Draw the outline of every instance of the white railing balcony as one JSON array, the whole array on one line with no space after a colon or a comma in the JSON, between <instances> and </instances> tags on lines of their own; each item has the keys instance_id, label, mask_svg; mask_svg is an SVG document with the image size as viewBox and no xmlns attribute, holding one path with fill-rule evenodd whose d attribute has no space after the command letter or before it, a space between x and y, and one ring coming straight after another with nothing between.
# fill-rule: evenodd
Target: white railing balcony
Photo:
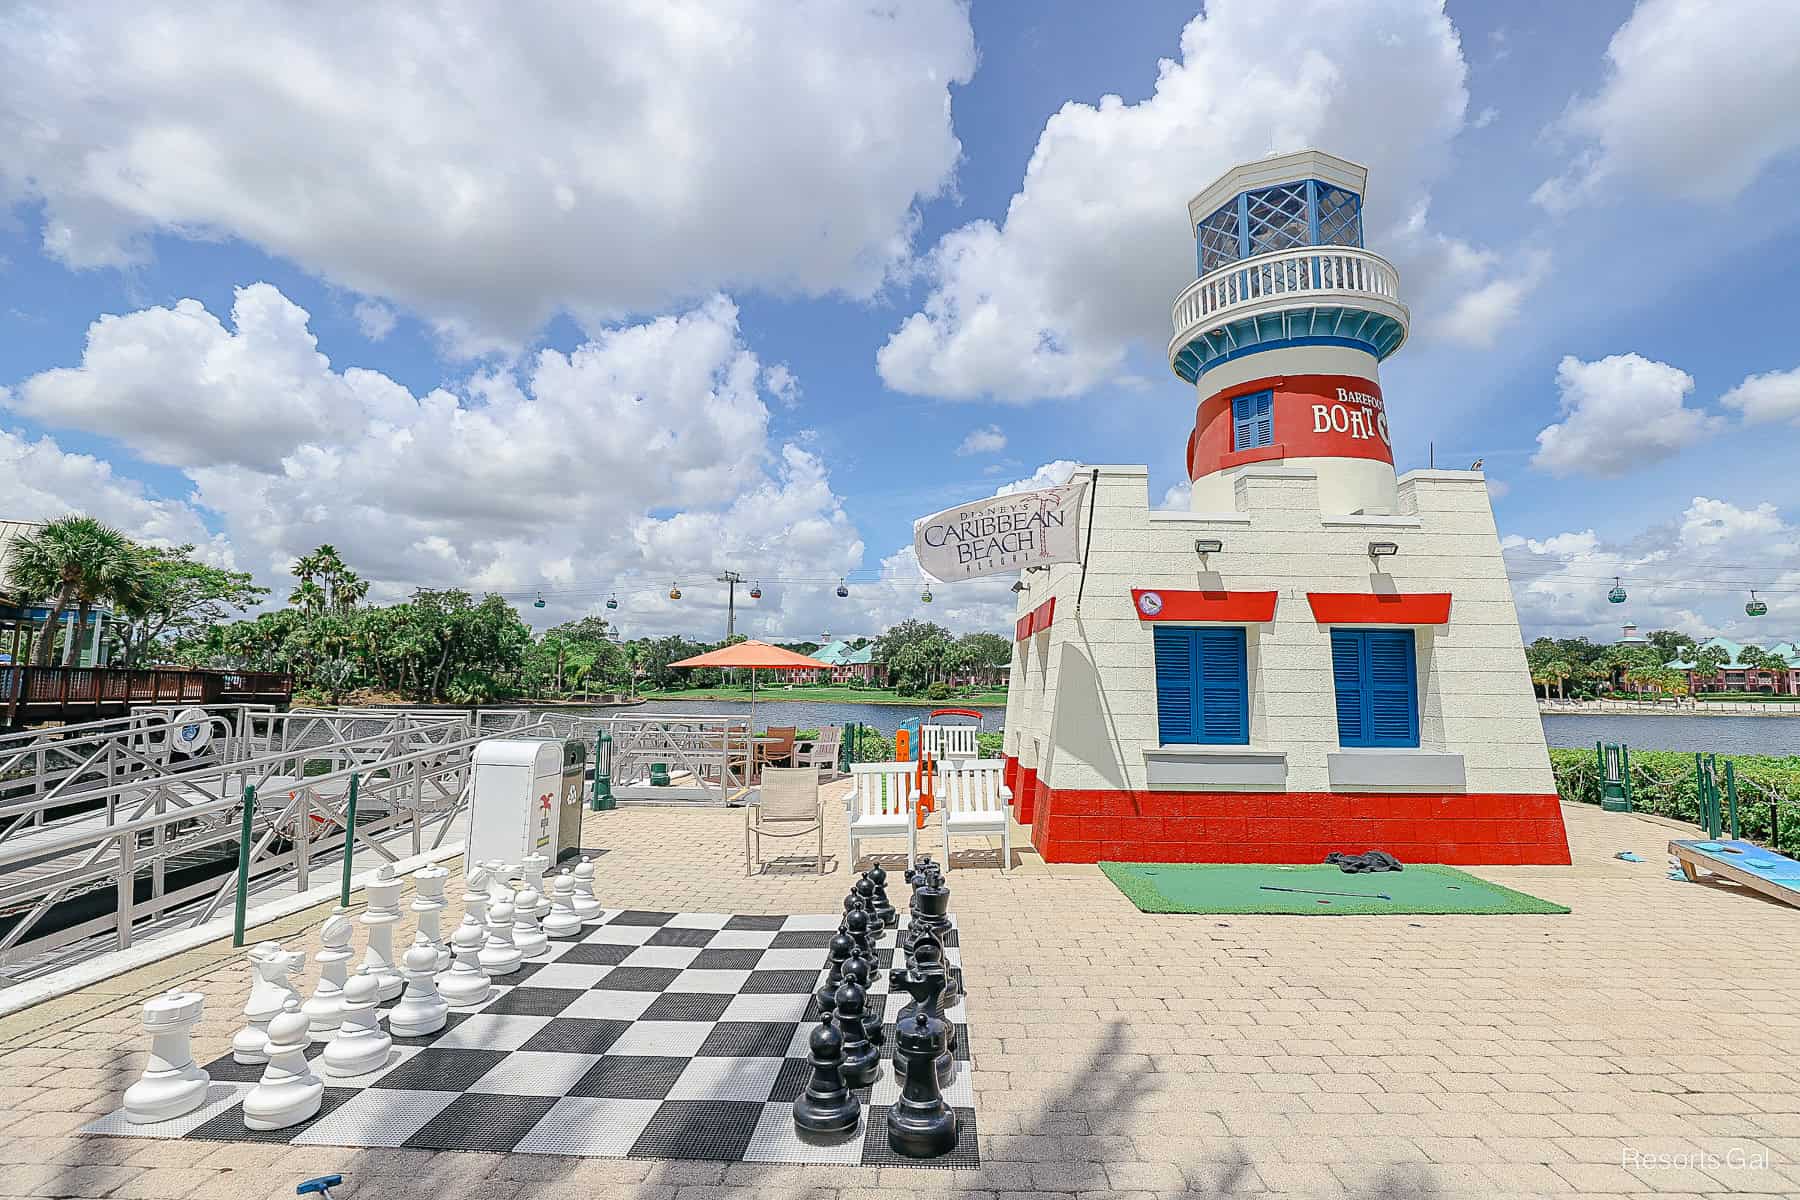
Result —
<instances>
[{"instance_id":1,"label":"white railing balcony","mask_svg":"<svg viewBox=\"0 0 1800 1200\"><path fill-rule=\"evenodd\" d=\"M1400 299L1397 269L1379 255L1357 247L1307 246L1241 260L1220 268L1193 282L1177 296L1172 308L1173 337L1169 347L1171 362L1193 339L1244 318L1295 306L1338 305L1373 311L1398 321L1403 330L1409 325L1410 313Z\"/></svg>"}]
</instances>

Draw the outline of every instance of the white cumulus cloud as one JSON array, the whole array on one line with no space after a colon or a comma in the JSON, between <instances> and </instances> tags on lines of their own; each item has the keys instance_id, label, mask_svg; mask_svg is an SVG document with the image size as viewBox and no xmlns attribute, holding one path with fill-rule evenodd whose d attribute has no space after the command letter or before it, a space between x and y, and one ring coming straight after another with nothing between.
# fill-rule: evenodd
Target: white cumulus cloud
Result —
<instances>
[{"instance_id":1,"label":"white cumulus cloud","mask_svg":"<svg viewBox=\"0 0 1800 1200\"><path fill-rule=\"evenodd\" d=\"M155 235L246 240L351 290L420 313L465 350L522 343L558 310L588 321L653 310L727 286L868 296L910 255L918 203L948 187L961 150L950 119L951 88L970 79L976 59L966 6L953 0L853 6L829 0L653 0L531 8L431 0L423 4L314 6L102 0L14 9L0 24L0 204L41 204L45 250L74 267L125 266L150 256Z\"/></svg>"},{"instance_id":2,"label":"white cumulus cloud","mask_svg":"<svg viewBox=\"0 0 1800 1200\"><path fill-rule=\"evenodd\" d=\"M1790 116L1800 105L1800 5L1790 0L1641 0L1607 45L1607 77L1596 92L1575 98L1554 129L1574 143L1565 171L1539 186L1533 197L1550 211L1563 211L1594 199L1614 182L1633 181L1683 199L1707 202L1733 199L1775 160L1800 148L1800 126Z\"/></svg>"},{"instance_id":3,"label":"white cumulus cloud","mask_svg":"<svg viewBox=\"0 0 1800 1200\"><path fill-rule=\"evenodd\" d=\"M364 335L372 341L381 341L391 333L397 324L397 315L391 307L378 301L362 300L355 305L353 313Z\"/></svg>"},{"instance_id":4,"label":"white cumulus cloud","mask_svg":"<svg viewBox=\"0 0 1800 1200\"><path fill-rule=\"evenodd\" d=\"M1631 353L1588 362L1566 355L1558 365L1557 376L1563 420L1543 428L1537 435L1538 448L1531 461L1534 466L1559 476L1582 475L1613 478L1669 457L1720 427L1720 419L1684 404L1695 385L1692 377L1678 368Z\"/></svg>"},{"instance_id":5,"label":"white cumulus cloud","mask_svg":"<svg viewBox=\"0 0 1800 1200\"><path fill-rule=\"evenodd\" d=\"M1133 341L1160 355L1168 332L1170 302L1195 275L1195 245L1184 216L1187 200L1230 166L1274 152L1315 146L1369 165L1367 245L1396 259L1409 299L1428 312L1518 273L1489 252L1422 229L1431 180L1445 167L1449 142L1464 125L1467 69L1457 34L1437 0L1394 0L1355 4L1310 0L1274 5L1255 0L1215 0L1182 31L1179 59L1159 62L1153 95L1135 104L1109 94L1095 104L1068 102L1047 121L1003 221L972 221L944 235L923 262L930 290L918 311L905 318L877 354L883 381L897 390L950 398L993 397L1014 402L1077 394L1118 375ZM1518 299L1496 294L1476 304L1493 320L1510 318ZM1473 320L1445 332L1461 337Z\"/></svg>"},{"instance_id":6,"label":"white cumulus cloud","mask_svg":"<svg viewBox=\"0 0 1800 1200\"><path fill-rule=\"evenodd\" d=\"M1773 371L1749 376L1719 399L1722 406L1738 410L1746 424L1752 424L1782 421L1800 423L1800 367L1786 371Z\"/></svg>"},{"instance_id":7,"label":"white cumulus cloud","mask_svg":"<svg viewBox=\"0 0 1800 1200\"><path fill-rule=\"evenodd\" d=\"M956 454L963 456L998 452L1004 449L1007 444L1006 436L997 425L991 425L973 430L967 434L956 450Z\"/></svg>"}]
</instances>

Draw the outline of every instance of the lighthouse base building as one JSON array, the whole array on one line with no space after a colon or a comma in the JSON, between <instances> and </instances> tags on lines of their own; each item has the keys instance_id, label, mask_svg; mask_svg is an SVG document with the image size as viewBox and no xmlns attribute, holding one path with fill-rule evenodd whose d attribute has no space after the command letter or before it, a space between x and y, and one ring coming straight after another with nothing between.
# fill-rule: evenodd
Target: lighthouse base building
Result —
<instances>
[{"instance_id":1,"label":"lighthouse base building","mask_svg":"<svg viewBox=\"0 0 1800 1200\"><path fill-rule=\"evenodd\" d=\"M1381 848L1406 861L1464 864L1568 864L1568 845L1486 484L1479 471L1393 471L1377 364L1403 342L1408 318L1391 265L1361 248L1362 167L1312 150L1237 167L1189 206L1200 252L1200 278L1176 300L1171 366L1199 392L1189 458L1193 512L1151 511L1145 466L1081 467L1092 482L1087 561L1022 572L1004 743L1017 817L1046 861L1317 862L1330 852Z\"/></svg>"}]
</instances>

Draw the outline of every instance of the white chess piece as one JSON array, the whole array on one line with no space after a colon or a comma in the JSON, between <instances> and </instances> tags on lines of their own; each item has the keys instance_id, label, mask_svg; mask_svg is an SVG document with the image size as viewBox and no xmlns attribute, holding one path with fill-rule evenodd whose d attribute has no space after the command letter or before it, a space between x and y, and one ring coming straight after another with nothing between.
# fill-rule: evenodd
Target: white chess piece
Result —
<instances>
[{"instance_id":1,"label":"white chess piece","mask_svg":"<svg viewBox=\"0 0 1800 1200\"><path fill-rule=\"evenodd\" d=\"M383 865L364 885L367 906L361 920L368 930L368 941L359 973L377 979L379 1000L392 1000L400 994L404 983L395 964L395 954L393 946L393 927L400 920L399 897L404 881L394 875L391 866Z\"/></svg>"},{"instance_id":2,"label":"white chess piece","mask_svg":"<svg viewBox=\"0 0 1800 1200\"><path fill-rule=\"evenodd\" d=\"M480 966L490 977L513 973L518 969L522 956L513 942L514 909L512 904L503 901L490 907L486 940L479 956Z\"/></svg>"},{"instance_id":3,"label":"white chess piece","mask_svg":"<svg viewBox=\"0 0 1800 1200\"><path fill-rule=\"evenodd\" d=\"M379 982L371 975L358 975L349 980L345 989L342 1021L335 1035L327 1045L322 1057L323 1068L326 1074L337 1077L351 1077L374 1071L386 1064L393 1040L380 1027L380 1016L376 1009Z\"/></svg>"},{"instance_id":4,"label":"white chess piece","mask_svg":"<svg viewBox=\"0 0 1800 1200\"><path fill-rule=\"evenodd\" d=\"M532 890L538 897L538 903L534 914L540 922L549 912L548 890L545 885L545 872L550 865L550 859L542 854L534 853L524 858L522 866L522 887Z\"/></svg>"},{"instance_id":5,"label":"white chess piece","mask_svg":"<svg viewBox=\"0 0 1800 1200\"><path fill-rule=\"evenodd\" d=\"M452 1007L469 1008L485 1003L491 994L492 986L487 974L479 962L479 956L485 937L484 930L465 924L458 927L452 937L454 960L450 969L438 982L438 992Z\"/></svg>"},{"instance_id":6,"label":"white chess piece","mask_svg":"<svg viewBox=\"0 0 1800 1200\"><path fill-rule=\"evenodd\" d=\"M242 1107L246 1129L264 1131L286 1128L312 1118L321 1108L324 1084L312 1071L304 1053L310 1043L310 1022L297 999L291 999L283 1010L269 1024L268 1063L261 1080L245 1096Z\"/></svg>"},{"instance_id":7,"label":"white chess piece","mask_svg":"<svg viewBox=\"0 0 1800 1200\"><path fill-rule=\"evenodd\" d=\"M326 920L321 929L322 948L315 958L321 972L313 994L302 1006L302 1011L307 1014L315 1031L326 1032L336 1028L341 1021L343 990L349 975L349 960L355 956L351 946L354 924L341 909Z\"/></svg>"},{"instance_id":8,"label":"white chess piece","mask_svg":"<svg viewBox=\"0 0 1800 1200\"><path fill-rule=\"evenodd\" d=\"M489 877L486 866L478 865L466 878L463 899L464 914L459 926L473 928L485 935L488 902L487 891Z\"/></svg>"},{"instance_id":9,"label":"white chess piece","mask_svg":"<svg viewBox=\"0 0 1800 1200\"><path fill-rule=\"evenodd\" d=\"M580 933L581 921L572 904L575 892L574 878L565 869L551 880L552 894L550 914L542 920L542 929L546 935L559 938L567 937Z\"/></svg>"},{"instance_id":10,"label":"white chess piece","mask_svg":"<svg viewBox=\"0 0 1800 1200\"><path fill-rule=\"evenodd\" d=\"M524 959L535 959L544 957L548 949L548 939L540 927L537 912L539 895L528 886L520 892L514 908L513 944Z\"/></svg>"},{"instance_id":11,"label":"white chess piece","mask_svg":"<svg viewBox=\"0 0 1800 1200\"><path fill-rule=\"evenodd\" d=\"M448 905L444 892L448 871L432 863L414 872L415 894L410 910L416 915L417 927L414 945L430 945L437 957L437 971L448 967L450 960L449 947L441 932L441 913Z\"/></svg>"},{"instance_id":12,"label":"white chess piece","mask_svg":"<svg viewBox=\"0 0 1800 1200\"><path fill-rule=\"evenodd\" d=\"M244 1065L257 1065L267 1062L268 1027L271 1020L281 1012L287 998L300 999L289 977L304 963L304 954L284 952L277 942L263 942L249 949L247 953L252 973L252 988L244 1009L248 1024L234 1036L232 1042L234 1061Z\"/></svg>"},{"instance_id":13,"label":"white chess piece","mask_svg":"<svg viewBox=\"0 0 1800 1200\"><path fill-rule=\"evenodd\" d=\"M442 1030L447 1021L448 1005L437 989L434 977L437 965L437 955L434 947L424 944L414 944L404 955L403 962L406 990L400 1001L388 1014L389 1029L391 1036L420 1037Z\"/></svg>"},{"instance_id":14,"label":"white chess piece","mask_svg":"<svg viewBox=\"0 0 1800 1200\"><path fill-rule=\"evenodd\" d=\"M515 869L497 860L491 860L485 864L489 871L488 890L488 901L489 907L505 901L511 901L513 894L511 883Z\"/></svg>"},{"instance_id":15,"label":"white chess piece","mask_svg":"<svg viewBox=\"0 0 1800 1200\"><path fill-rule=\"evenodd\" d=\"M583 857L580 863L574 868L575 894L573 901L574 910L583 921L589 921L599 916L603 907L594 895L595 868L591 858Z\"/></svg>"},{"instance_id":16,"label":"white chess piece","mask_svg":"<svg viewBox=\"0 0 1800 1200\"><path fill-rule=\"evenodd\" d=\"M173 1119L197 1108L205 1101L210 1079L207 1073L195 1064L191 1050L191 1030L203 1014L203 994L173 989L144 1003L142 1017L144 1028L153 1036L150 1057L142 1076L125 1091L123 1114L128 1123L141 1124Z\"/></svg>"}]
</instances>

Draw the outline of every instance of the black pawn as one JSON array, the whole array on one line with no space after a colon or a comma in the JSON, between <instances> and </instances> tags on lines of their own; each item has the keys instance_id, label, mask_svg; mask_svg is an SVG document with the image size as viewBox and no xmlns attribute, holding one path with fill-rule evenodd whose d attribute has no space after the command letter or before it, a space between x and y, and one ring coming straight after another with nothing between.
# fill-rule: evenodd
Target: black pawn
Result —
<instances>
[{"instance_id":1,"label":"black pawn","mask_svg":"<svg viewBox=\"0 0 1800 1200\"><path fill-rule=\"evenodd\" d=\"M847 935L854 945L855 953L867 962L874 962L874 949L869 929L869 918L860 906L851 910L846 916Z\"/></svg>"},{"instance_id":2,"label":"black pawn","mask_svg":"<svg viewBox=\"0 0 1800 1200\"><path fill-rule=\"evenodd\" d=\"M879 1052L864 1034L863 1019L866 995L863 986L850 977L847 970L845 979L835 995L836 1027L842 1039L842 1057L841 1072L845 1083L852 1088L868 1086L874 1082L879 1068Z\"/></svg>"},{"instance_id":3,"label":"black pawn","mask_svg":"<svg viewBox=\"0 0 1800 1200\"><path fill-rule=\"evenodd\" d=\"M827 988L833 990L842 982L842 974L843 964L855 950L855 943L847 933L841 930L829 941L828 958L829 972L826 983Z\"/></svg>"},{"instance_id":4,"label":"black pawn","mask_svg":"<svg viewBox=\"0 0 1800 1200\"><path fill-rule=\"evenodd\" d=\"M872 912L882 923L884 927L891 928L898 924L898 914L887 894L885 886L887 875L885 870L877 863L868 874L872 887L874 904Z\"/></svg>"},{"instance_id":5,"label":"black pawn","mask_svg":"<svg viewBox=\"0 0 1800 1200\"><path fill-rule=\"evenodd\" d=\"M955 1114L944 1102L935 1068L941 1024L928 1015L929 1004L941 988L941 978L910 973L903 984L917 1007L913 1019L896 1026L897 1063L905 1063L905 1081L899 1099L887 1109L887 1130L889 1146L896 1154L919 1159L937 1158L954 1150L959 1142Z\"/></svg>"},{"instance_id":6,"label":"black pawn","mask_svg":"<svg viewBox=\"0 0 1800 1200\"><path fill-rule=\"evenodd\" d=\"M842 1075L843 1039L828 1019L813 1030L809 1040L811 1074L805 1092L794 1101L793 1111L796 1128L804 1133L825 1135L850 1133L860 1125L861 1105L847 1087Z\"/></svg>"},{"instance_id":7,"label":"black pawn","mask_svg":"<svg viewBox=\"0 0 1800 1200\"><path fill-rule=\"evenodd\" d=\"M870 963L855 953L844 965L843 982L854 982L864 991L864 1009L862 1020L863 1035L874 1045L878 1047L884 1042L883 1012L875 1006L875 998L868 994L869 981L872 977L872 967Z\"/></svg>"}]
</instances>

